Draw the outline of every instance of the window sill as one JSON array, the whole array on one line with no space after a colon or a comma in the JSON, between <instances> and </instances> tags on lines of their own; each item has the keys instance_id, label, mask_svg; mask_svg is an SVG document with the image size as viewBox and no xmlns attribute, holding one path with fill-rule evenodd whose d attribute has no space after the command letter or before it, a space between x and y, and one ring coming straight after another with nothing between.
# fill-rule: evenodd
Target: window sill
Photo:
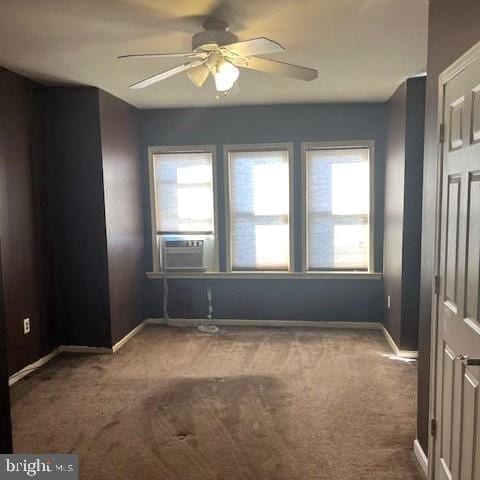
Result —
<instances>
[{"instance_id":1,"label":"window sill","mask_svg":"<svg viewBox=\"0 0 480 480\"><path fill-rule=\"evenodd\" d=\"M186 279L285 279L302 279L325 280L330 280L334 279L341 280L380 280L384 277L382 273L368 272L308 272L304 273L298 272L171 272L167 275L169 279L175 278ZM146 272L147 279L163 279L164 277L162 272Z\"/></svg>"}]
</instances>

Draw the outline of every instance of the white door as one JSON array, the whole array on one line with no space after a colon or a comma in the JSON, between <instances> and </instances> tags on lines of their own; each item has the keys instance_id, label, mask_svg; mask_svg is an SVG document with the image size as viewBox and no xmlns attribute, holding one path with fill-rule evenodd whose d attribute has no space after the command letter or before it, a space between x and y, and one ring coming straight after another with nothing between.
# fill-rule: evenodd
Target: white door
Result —
<instances>
[{"instance_id":1,"label":"white door","mask_svg":"<svg viewBox=\"0 0 480 480\"><path fill-rule=\"evenodd\" d=\"M444 136L443 144L442 199L440 215L439 283L438 300L436 393L435 415L437 426L434 454L434 480L480 480L480 311L479 306L480 278L480 57L472 55L470 63L462 68L443 85L443 114Z\"/></svg>"}]
</instances>

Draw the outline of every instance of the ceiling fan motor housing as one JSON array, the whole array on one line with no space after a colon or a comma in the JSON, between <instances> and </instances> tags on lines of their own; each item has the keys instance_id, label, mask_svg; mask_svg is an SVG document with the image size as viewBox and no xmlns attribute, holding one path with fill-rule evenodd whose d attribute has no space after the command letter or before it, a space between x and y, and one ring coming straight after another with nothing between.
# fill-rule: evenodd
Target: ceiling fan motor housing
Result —
<instances>
[{"instance_id":1,"label":"ceiling fan motor housing","mask_svg":"<svg viewBox=\"0 0 480 480\"><path fill-rule=\"evenodd\" d=\"M228 26L226 23L219 21L209 21L204 24L205 30L194 35L192 39L192 49L195 51L209 51L214 50L219 47L234 43L238 41L238 37L234 34L228 31Z\"/></svg>"}]
</instances>

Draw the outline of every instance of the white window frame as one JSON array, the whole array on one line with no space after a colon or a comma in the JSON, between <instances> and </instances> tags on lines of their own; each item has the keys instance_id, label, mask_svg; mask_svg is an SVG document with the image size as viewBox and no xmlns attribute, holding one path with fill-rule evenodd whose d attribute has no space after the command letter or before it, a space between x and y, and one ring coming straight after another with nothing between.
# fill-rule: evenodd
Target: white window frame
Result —
<instances>
[{"instance_id":1,"label":"white window frame","mask_svg":"<svg viewBox=\"0 0 480 480\"><path fill-rule=\"evenodd\" d=\"M302 184L301 188L302 192L302 272L314 275L316 274L320 275L335 272L348 275L357 271L319 270L308 270L308 194L307 189L308 185L307 176L307 152L313 150L323 150L353 148L369 148L369 168L370 172L369 201L369 249L368 270L366 273L374 273L375 249L374 241L375 239L375 211L374 207L375 203L375 143L373 140L349 141L341 140L343 141L330 141L304 142L301 144L302 166Z\"/></svg>"},{"instance_id":2,"label":"white window frame","mask_svg":"<svg viewBox=\"0 0 480 480\"><path fill-rule=\"evenodd\" d=\"M153 156L156 154L173 153L181 154L182 153L196 153L194 152L209 153L212 155L212 180L214 216L214 233L213 231L215 245L214 250L214 262L213 271L218 273L219 263L218 219L217 181L217 172L216 145L183 145L181 146L154 146L148 147L148 166L150 199L151 228L152 244L152 260L153 272L161 272L160 257L160 246L158 240L159 235L158 230L156 210L156 186L155 181Z\"/></svg>"},{"instance_id":3,"label":"white window frame","mask_svg":"<svg viewBox=\"0 0 480 480\"><path fill-rule=\"evenodd\" d=\"M295 234L294 221L295 217L294 210L294 151L292 141L285 143L272 143L250 144L224 145L223 149L224 169L225 209L225 235L226 257L226 272L241 275L254 275L272 271L266 270L256 270L239 272L232 269L232 254L231 231L230 198L230 181L229 154L237 152L276 151L282 150L287 151L289 166L289 256L288 269L282 272L284 275L289 274L295 271L294 267L295 257L294 241ZM277 274L283 274L280 270Z\"/></svg>"}]
</instances>

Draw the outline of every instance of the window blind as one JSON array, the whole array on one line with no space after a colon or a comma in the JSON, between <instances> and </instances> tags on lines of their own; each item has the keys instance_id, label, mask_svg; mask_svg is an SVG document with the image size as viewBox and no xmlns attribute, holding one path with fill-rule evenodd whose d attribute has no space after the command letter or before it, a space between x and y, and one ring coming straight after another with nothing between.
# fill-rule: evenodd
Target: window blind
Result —
<instances>
[{"instance_id":1,"label":"window blind","mask_svg":"<svg viewBox=\"0 0 480 480\"><path fill-rule=\"evenodd\" d=\"M153 155L155 186L155 195L157 230L161 233L204 232L213 232L214 228L213 188L212 152L187 152L185 153L158 153Z\"/></svg>"},{"instance_id":2,"label":"window blind","mask_svg":"<svg viewBox=\"0 0 480 480\"><path fill-rule=\"evenodd\" d=\"M232 270L289 270L289 164L288 151L278 151L261 151L229 152L230 226L230 234L231 264Z\"/></svg>"},{"instance_id":3,"label":"window blind","mask_svg":"<svg viewBox=\"0 0 480 480\"><path fill-rule=\"evenodd\" d=\"M335 149L315 149L306 151L307 192L307 270L369 270L369 247L370 183L369 148L337 148Z\"/></svg>"}]
</instances>

